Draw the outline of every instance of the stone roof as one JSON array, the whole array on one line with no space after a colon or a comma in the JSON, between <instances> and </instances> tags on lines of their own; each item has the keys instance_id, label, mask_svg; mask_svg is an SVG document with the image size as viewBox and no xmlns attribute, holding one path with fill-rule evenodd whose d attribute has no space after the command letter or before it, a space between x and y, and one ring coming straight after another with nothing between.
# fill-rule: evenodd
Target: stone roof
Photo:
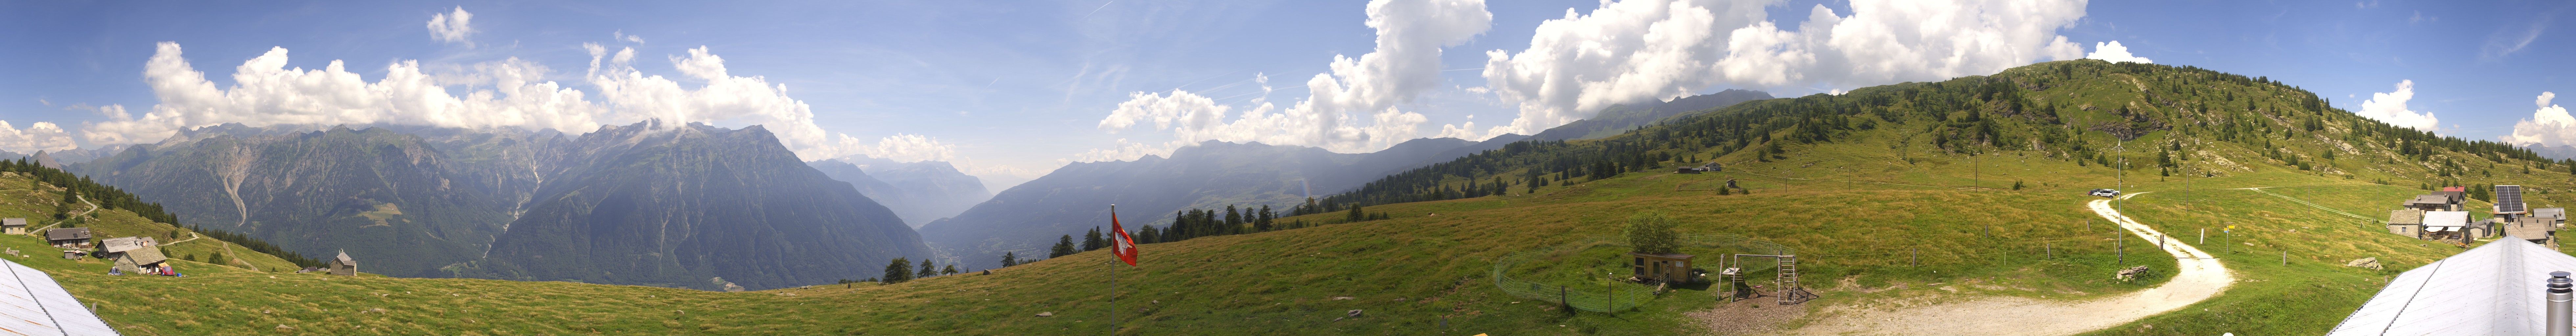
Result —
<instances>
[{"instance_id":1,"label":"stone roof","mask_svg":"<svg viewBox=\"0 0 2576 336\"><path fill-rule=\"evenodd\" d=\"M2423 224L2426 211L2420 210L2406 209L2408 210L2393 210L2390 215L2386 225L2419 225Z\"/></svg>"},{"instance_id":2,"label":"stone roof","mask_svg":"<svg viewBox=\"0 0 2576 336\"><path fill-rule=\"evenodd\" d=\"M61 240L88 239L92 238L89 228L59 228L55 229L48 229L46 233L48 240Z\"/></svg>"},{"instance_id":3,"label":"stone roof","mask_svg":"<svg viewBox=\"0 0 2576 336\"><path fill-rule=\"evenodd\" d=\"M6 218L4 219L0 219L0 227L11 226L28 226L26 218Z\"/></svg>"},{"instance_id":4,"label":"stone roof","mask_svg":"<svg viewBox=\"0 0 2576 336\"><path fill-rule=\"evenodd\" d=\"M335 258L334 261L338 261L341 265L349 265L353 266L357 264L354 261L350 256L346 254L345 250L341 250Z\"/></svg>"},{"instance_id":5,"label":"stone roof","mask_svg":"<svg viewBox=\"0 0 2576 336\"><path fill-rule=\"evenodd\" d=\"M156 247L148 247L129 250L121 253L122 258L130 258L135 265L150 265L158 263L166 262L168 258Z\"/></svg>"},{"instance_id":6,"label":"stone roof","mask_svg":"<svg viewBox=\"0 0 2576 336\"><path fill-rule=\"evenodd\" d=\"M156 246L158 244L150 237L136 236L125 237L109 238L101 241L102 246L106 251L111 253L120 252L146 247Z\"/></svg>"},{"instance_id":7,"label":"stone roof","mask_svg":"<svg viewBox=\"0 0 2576 336\"><path fill-rule=\"evenodd\" d=\"M2544 217L2559 220L2565 220L2565 208L2538 208L2536 209L2532 209L2532 217Z\"/></svg>"},{"instance_id":8,"label":"stone roof","mask_svg":"<svg viewBox=\"0 0 2576 336\"><path fill-rule=\"evenodd\" d=\"M2450 204L2451 200L2448 196L2440 195L2431 195L2419 195L2407 202L2408 205L2443 205Z\"/></svg>"}]
</instances>

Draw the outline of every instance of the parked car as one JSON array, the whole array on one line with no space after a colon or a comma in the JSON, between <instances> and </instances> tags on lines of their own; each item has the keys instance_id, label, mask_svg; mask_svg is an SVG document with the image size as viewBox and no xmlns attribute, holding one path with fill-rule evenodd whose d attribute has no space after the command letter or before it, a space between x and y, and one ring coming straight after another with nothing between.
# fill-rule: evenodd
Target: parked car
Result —
<instances>
[{"instance_id":1,"label":"parked car","mask_svg":"<svg viewBox=\"0 0 2576 336\"><path fill-rule=\"evenodd\" d=\"M2088 193L2088 195L2106 197L2115 197L2119 195L2120 191L2112 189L2094 189Z\"/></svg>"}]
</instances>

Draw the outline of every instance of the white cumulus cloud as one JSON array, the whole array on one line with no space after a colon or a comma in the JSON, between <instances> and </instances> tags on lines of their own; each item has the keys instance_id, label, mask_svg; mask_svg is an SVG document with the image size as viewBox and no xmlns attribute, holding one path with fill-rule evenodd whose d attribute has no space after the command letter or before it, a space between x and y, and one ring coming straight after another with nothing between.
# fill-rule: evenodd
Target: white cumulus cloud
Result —
<instances>
[{"instance_id":1,"label":"white cumulus cloud","mask_svg":"<svg viewBox=\"0 0 2576 336\"><path fill-rule=\"evenodd\" d=\"M1115 139L1115 144L1109 148L1093 149L1074 155L1068 162L1120 161L1135 160L1149 155L1166 157L1177 148L1191 144L1183 141L1176 141L1160 144L1133 142L1125 138Z\"/></svg>"},{"instance_id":2,"label":"white cumulus cloud","mask_svg":"<svg viewBox=\"0 0 2576 336\"><path fill-rule=\"evenodd\" d=\"M2122 45L2117 41L2109 41L2096 44L2095 51L2087 54L2084 58L2102 60L2115 63L2121 62L2152 63L2148 58L2135 56L2130 53L2127 48Z\"/></svg>"},{"instance_id":3,"label":"white cumulus cloud","mask_svg":"<svg viewBox=\"0 0 2576 336\"><path fill-rule=\"evenodd\" d=\"M2036 61L2074 59L2083 55L2082 47L2055 33L2084 16L2085 0L1950 0L1930 1L1854 0L1846 17L1820 4L1810 9L1806 21L1789 30L1766 18L1767 1L1667 0L1605 1L1588 15L1569 9L1564 17L1541 23L1528 48L1518 52L1489 50L1484 75L1491 90L1506 102L1518 105L1521 114L1511 123L1490 128L1488 136L1503 133L1527 134L1584 118L1610 105L1683 96L1721 83L1749 87L1792 87L1813 85L1847 87L1987 74Z\"/></svg>"},{"instance_id":4,"label":"white cumulus cloud","mask_svg":"<svg viewBox=\"0 0 2576 336\"><path fill-rule=\"evenodd\" d=\"M1237 107L1219 104L1207 97L1179 89L1163 93L1137 92L1097 124L1101 128L1114 133L1151 120L1155 129L1172 131L1176 144L1212 140L1314 146L1344 152L1372 150L1413 138L1427 117L1394 107L1440 86L1440 56L1442 47L1463 43L1490 28L1492 17L1481 0L1376 0L1368 3L1366 25L1377 30L1376 50L1356 57L1336 56L1329 64L1329 70L1305 81L1310 95L1282 109L1262 98L1252 101L1236 115ZM1133 158L1144 154L1135 146L1168 147L1123 142L1115 147L1078 155L1085 160ZM1265 77L1261 82L1265 91L1270 90Z\"/></svg>"},{"instance_id":5,"label":"white cumulus cloud","mask_svg":"<svg viewBox=\"0 0 2576 336\"><path fill-rule=\"evenodd\" d=\"M77 148L71 135L55 124L48 122L34 122L23 130L6 121L0 121L0 149L21 154L31 154L37 151L59 151Z\"/></svg>"},{"instance_id":6,"label":"white cumulus cloud","mask_svg":"<svg viewBox=\"0 0 2576 336\"><path fill-rule=\"evenodd\" d=\"M584 93L541 79L547 68L515 58L476 65L477 74L450 78L471 78L475 83L447 83L425 72L417 61L398 61L387 64L383 78L370 83L346 68L343 61L333 60L323 69L288 68L288 49L276 47L235 67L230 88L220 88L183 58L180 44L163 41L145 65L145 81L160 102L140 117L131 116L120 106L102 110L109 120L84 124L81 136L96 145L158 141L183 128L235 122L252 125L393 123L459 127L514 126L581 131L597 127L602 108L584 100ZM450 86L482 86L461 96L450 94Z\"/></svg>"},{"instance_id":7,"label":"white cumulus cloud","mask_svg":"<svg viewBox=\"0 0 2576 336\"><path fill-rule=\"evenodd\" d=\"M464 44L470 47L474 45L467 38L476 31L470 25L472 14L464 10L460 7L456 7L451 13L435 14L426 24L433 40L443 42Z\"/></svg>"},{"instance_id":8,"label":"white cumulus cloud","mask_svg":"<svg viewBox=\"0 0 2576 336\"><path fill-rule=\"evenodd\" d=\"M2537 144L2562 146L2576 144L2576 116L2571 116L2567 109L2562 106L2552 104L2555 94L2551 92L2543 92L2534 100L2537 108L2530 119L2517 121L2512 134L2506 137L2507 141L2519 144Z\"/></svg>"},{"instance_id":9,"label":"white cumulus cloud","mask_svg":"<svg viewBox=\"0 0 2576 336\"><path fill-rule=\"evenodd\" d=\"M595 95L545 79L552 71L544 66L516 58L464 66L460 73L430 74L415 60L397 60L385 66L385 76L369 82L336 59L320 70L289 67L288 49L275 48L236 67L229 88L210 81L184 58L180 44L163 41L145 65L145 81L160 102L138 117L115 105L97 109L108 120L84 123L79 136L95 145L159 141L184 128L236 122L254 126L282 124L399 124L456 127L515 127L585 132L606 124L625 124L652 117L668 121L763 126L802 157L825 158L888 150L908 157L957 158L953 148L921 136L897 136L873 144L822 130L814 121L810 105L788 95L788 88L759 76L737 76L728 72L721 57L701 46L667 59L691 84L658 75L647 75L631 67L637 51L627 47L612 53L598 44L585 44L593 59L582 78L600 91Z\"/></svg>"},{"instance_id":10,"label":"white cumulus cloud","mask_svg":"<svg viewBox=\"0 0 2576 336\"><path fill-rule=\"evenodd\" d=\"M2438 125L2438 119L2430 112L2417 112L2409 109L2408 102L2414 96L2412 80L2402 80L2396 86L2396 91L2385 93L2373 93L2372 98L2363 102L2361 111L2355 111L2356 114L2394 125L2432 132Z\"/></svg>"},{"instance_id":11,"label":"white cumulus cloud","mask_svg":"<svg viewBox=\"0 0 2576 336\"><path fill-rule=\"evenodd\" d=\"M866 155L902 162L933 161L950 161L958 158L955 146L941 142L926 136L910 134L896 134L879 140L870 150L865 151Z\"/></svg>"}]
</instances>

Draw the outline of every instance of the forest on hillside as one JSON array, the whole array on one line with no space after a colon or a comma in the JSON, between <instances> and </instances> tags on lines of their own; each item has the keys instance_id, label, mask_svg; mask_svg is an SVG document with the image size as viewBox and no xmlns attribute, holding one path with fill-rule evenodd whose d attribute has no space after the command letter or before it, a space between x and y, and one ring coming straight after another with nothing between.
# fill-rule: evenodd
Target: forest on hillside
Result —
<instances>
[{"instance_id":1,"label":"forest on hillside","mask_svg":"<svg viewBox=\"0 0 2576 336\"><path fill-rule=\"evenodd\" d=\"M2214 173L2179 169L2205 142L2170 140L2179 138L2229 142L2266 150L2264 157L2298 169L2332 173L2336 159L2381 167L2425 165L2421 176L2405 176L2426 185L2455 185L2458 178L2516 160L2530 164L2522 169L2568 169L2576 160L2552 160L2507 143L2449 137L2353 115L2314 93L2262 77L2251 77L2186 66L2076 60L2034 64L1991 75L1860 88L1844 94L1761 100L1687 114L1617 136L1597 140L1527 141L1384 177L1352 190L1314 201L1331 208L1478 197L1611 177L1622 173L1698 164L1726 156L1765 162L1788 158L1789 147L1841 141L1856 133L1892 127L1915 133L1942 153L1972 155L2001 151L2026 151L2083 165L2110 165L2126 159L2132 170L2152 169L2161 175ZM2124 142L2157 132L2177 135L2145 152ZM2354 144L2390 149L2396 157L2359 156ZM1890 148L1899 155L1910 155L1907 149Z\"/></svg>"}]
</instances>

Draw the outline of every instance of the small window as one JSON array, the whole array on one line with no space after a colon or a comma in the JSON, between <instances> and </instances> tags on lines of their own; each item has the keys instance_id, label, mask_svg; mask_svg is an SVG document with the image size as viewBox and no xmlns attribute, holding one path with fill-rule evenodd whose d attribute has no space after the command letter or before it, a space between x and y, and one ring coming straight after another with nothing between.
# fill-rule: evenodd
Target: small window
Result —
<instances>
[{"instance_id":1,"label":"small window","mask_svg":"<svg viewBox=\"0 0 2576 336\"><path fill-rule=\"evenodd\" d=\"M1635 260L1634 264L1640 266L1642 266L1646 264L1645 260L1641 257L1637 257L1639 258L1635 258Z\"/></svg>"}]
</instances>

